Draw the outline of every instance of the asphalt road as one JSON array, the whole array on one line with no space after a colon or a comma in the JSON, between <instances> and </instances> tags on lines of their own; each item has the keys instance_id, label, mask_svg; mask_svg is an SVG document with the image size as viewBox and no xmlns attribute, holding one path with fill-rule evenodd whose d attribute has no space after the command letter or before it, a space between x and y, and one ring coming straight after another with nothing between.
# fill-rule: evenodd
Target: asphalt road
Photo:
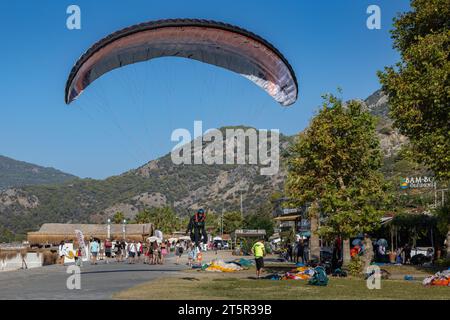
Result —
<instances>
[{"instance_id":1,"label":"asphalt road","mask_svg":"<svg viewBox=\"0 0 450 320\"><path fill-rule=\"evenodd\" d=\"M56 265L48 266L26 270L0 272L0 299L41 299L45 300L58 299L97 299L111 299L114 293L157 278L177 275L177 274L188 267L184 265L174 265L174 258L169 258L164 265L148 265L140 263L132 264L111 262L108 265L101 261L96 265L92 265L85 263L81 270L81 289L68 290L66 283L68 278L72 275L67 273L67 266Z\"/></svg>"}]
</instances>

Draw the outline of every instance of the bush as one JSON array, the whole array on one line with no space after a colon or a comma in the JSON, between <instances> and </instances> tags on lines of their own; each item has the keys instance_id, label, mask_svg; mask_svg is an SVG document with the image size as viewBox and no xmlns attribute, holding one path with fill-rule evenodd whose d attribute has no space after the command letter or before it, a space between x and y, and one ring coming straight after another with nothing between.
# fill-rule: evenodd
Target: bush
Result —
<instances>
[{"instance_id":1,"label":"bush","mask_svg":"<svg viewBox=\"0 0 450 320\"><path fill-rule=\"evenodd\" d=\"M363 263L359 256L354 256L348 266L348 271L351 275L355 276L359 276L362 274L363 268Z\"/></svg>"},{"instance_id":2,"label":"bush","mask_svg":"<svg viewBox=\"0 0 450 320\"><path fill-rule=\"evenodd\" d=\"M438 259L434 261L435 265L443 268L449 268L450 266L450 258L445 258L447 259Z\"/></svg>"},{"instance_id":3,"label":"bush","mask_svg":"<svg viewBox=\"0 0 450 320\"><path fill-rule=\"evenodd\" d=\"M58 259L58 255L57 252L49 251L44 251L43 256L43 266L56 264Z\"/></svg>"}]
</instances>

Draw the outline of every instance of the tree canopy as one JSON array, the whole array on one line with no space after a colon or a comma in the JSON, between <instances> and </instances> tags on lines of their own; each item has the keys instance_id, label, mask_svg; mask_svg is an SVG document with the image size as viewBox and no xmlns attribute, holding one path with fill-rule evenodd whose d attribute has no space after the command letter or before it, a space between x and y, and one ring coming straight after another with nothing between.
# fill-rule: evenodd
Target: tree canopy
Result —
<instances>
[{"instance_id":1,"label":"tree canopy","mask_svg":"<svg viewBox=\"0 0 450 320\"><path fill-rule=\"evenodd\" d=\"M375 131L376 119L368 112L363 110L362 104L357 101L352 101L344 105L341 100L332 95L326 95L323 105L316 116L312 119L308 128L298 136L290 151L290 156L288 162L288 176L286 182L286 193L294 205L300 206L306 203L316 203L321 214L325 220L319 231L324 236L332 236L339 235L347 238L362 232L369 232L377 227L383 213L380 209L385 199L383 175L378 171L382 164L382 156L378 138Z\"/></svg>"},{"instance_id":2,"label":"tree canopy","mask_svg":"<svg viewBox=\"0 0 450 320\"><path fill-rule=\"evenodd\" d=\"M121 212L116 212L113 217L112 220L115 224L119 224L123 223L123 221L125 218L124 214Z\"/></svg>"},{"instance_id":3,"label":"tree canopy","mask_svg":"<svg viewBox=\"0 0 450 320\"><path fill-rule=\"evenodd\" d=\"M172 208L168 207L164 207L160 208L154 208L146 209L140 212L135 216L134 221L136 223L153 223L155 228L156 229L160 230L165 234L169 234L175 231L184 230L187 225L187 221L179 217Z\"/></svg>"},{"instance_id":4,"label":"tree canopy","mask_svg":"<svg viewBox=\"0 0 450 320\"><path fill-rule=\"evenodd\" d=\"M389 95L390 115L394 120L394 125L405 135L410 139L410 154L414 159L430 168L440 180L450 180L450 85L449 81L450 65L450 2L446 0L412 0L411 4L412 10L402 14L394 19L394 28L391 32L394 43L394 48L398 50L402 59L394 66L386 67L384 71L378 73L384 92Z\"/></svg>"}]
</instances>

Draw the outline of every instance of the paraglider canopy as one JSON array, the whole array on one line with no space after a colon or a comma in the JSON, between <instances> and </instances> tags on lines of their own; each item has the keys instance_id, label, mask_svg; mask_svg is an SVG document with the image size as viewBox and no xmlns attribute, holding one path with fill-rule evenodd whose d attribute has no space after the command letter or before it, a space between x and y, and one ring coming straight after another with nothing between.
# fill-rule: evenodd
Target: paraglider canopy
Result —
<instances>
[{"instance_id":1,"label":"paraglider canopy","mask_svg":"<svg viewBox=\"0 0 450 320\"><path fill-rule=\"evenodd\" d=\"M227 24L208 20L186 19L170 19L143 23L126 28L111 34L96 43L83 54L71 71L66 84L65 93L65 101L68 105L81 94L91 83L104 74L112 70L123 66L156 58L172 56L192 59L224 68L240 74L253 82L263 89L274 99L283 106L289 106L297 100L298 92L298 86L295 74L291 66L281 53L272 45L261 37L241 28Z\"/></svg>"}]
</instances>

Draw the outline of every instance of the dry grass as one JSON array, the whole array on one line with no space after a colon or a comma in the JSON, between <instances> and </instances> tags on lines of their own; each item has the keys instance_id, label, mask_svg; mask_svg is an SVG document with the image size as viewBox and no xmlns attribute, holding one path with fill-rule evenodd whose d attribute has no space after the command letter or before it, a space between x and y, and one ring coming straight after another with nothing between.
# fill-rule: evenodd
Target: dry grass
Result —
<instances>
[{"instance_id":1,"label":"dry grass","mask_svg":"<svg viewBox=\"0 0 450 320\"><path fill-rule=\"evenodd\" d=\"M353 278L331 278L327 287L317 287L308 285L306 281L298 280L281 281L273 280L262 280L248 279L253 276L253 271L247 271L229 274L200 272L186 272L185 276L163 278L142 284L114 295L114 299L146 299L194 300L234 299L245 300L249 299L268 300L274 300L278 299L285 300L314 300L318 299L333 300L390 299L441 299L450 300L450 287L425 287L418 281L390 280L383 280L381 290L368 290L364 280Z\"/></svg>"},{"instance_id":2,"label":"dry grass","mask_svg":"<svg viewBox=\"0 0 450 320\"><path fill-rule=\"evenodd\" d=\"M42 251L43 257L43 266L56 264L58 259L58 255L57 252L45 251L43 253Z\"/></svg>"}]
</instances>

